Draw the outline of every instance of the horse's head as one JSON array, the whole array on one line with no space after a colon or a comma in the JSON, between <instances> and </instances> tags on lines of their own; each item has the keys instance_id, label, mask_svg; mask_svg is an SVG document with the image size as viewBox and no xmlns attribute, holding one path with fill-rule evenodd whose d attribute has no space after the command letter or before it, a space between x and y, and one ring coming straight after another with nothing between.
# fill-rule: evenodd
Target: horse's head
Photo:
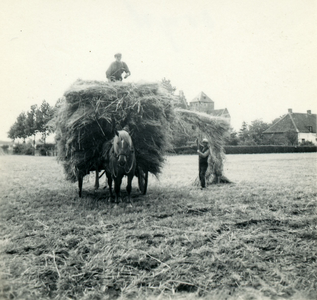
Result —
<instances>
[{"instance_id":1,"label":"horse's head","mask_svg":"<svg viewBox=\"0 0 317 300\"><path fill-rule=\"evenodd\" d=\"M113 147L115 155L117 158L118 163L120 167L125 167L127 163L131 161L131 157L134 153L134 149L131 137L130 137L129 133L124 130L120 130L122 131L116 131L113 143Z\"/></svg>"}]
</instances>

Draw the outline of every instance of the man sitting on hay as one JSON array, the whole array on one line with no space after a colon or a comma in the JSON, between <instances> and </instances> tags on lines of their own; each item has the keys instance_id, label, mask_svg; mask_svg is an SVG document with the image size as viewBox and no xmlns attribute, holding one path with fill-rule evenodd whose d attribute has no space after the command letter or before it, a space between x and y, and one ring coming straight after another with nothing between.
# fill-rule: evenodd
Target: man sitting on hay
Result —
<instances>
[{"instance_id":1,"label":"man sitting on hay","mask_svg":"<svg viewBox=\"0 0 317 300\"><path fill-rule=\"evenodd\" d=\"M122 55L121 53L118 53L113 56L117 59L109 66L109 67L106 72L106 77L107 77L109 82L122 81L122 75L124 72L126 73L124 77L124 79L125 79L132 74L131 73L126 63L121 61Z\"/></svg>"}]
</instances>

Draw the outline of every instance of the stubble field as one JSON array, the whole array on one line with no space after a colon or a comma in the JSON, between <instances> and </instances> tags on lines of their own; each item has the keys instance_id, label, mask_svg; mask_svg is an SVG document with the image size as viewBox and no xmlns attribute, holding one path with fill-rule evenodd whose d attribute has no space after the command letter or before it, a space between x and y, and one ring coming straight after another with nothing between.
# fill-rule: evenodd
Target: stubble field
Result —
<instances>
[{"instance_id":1,"label":"stubble field","mask_svg":"<svg viewBox=\"0 0 317 300\"><path fill-rule=\"evenodd\" d=\"M316 212L317 180L317 153L296 154L228 155L225 165L225 174L234 184L213 185L203 191L192 185L197 175L197 156L169 156L159 180L150 176L147 196L140 196L134 179L133 198L134 206L124 203L116 205L108 203L108 190L93 191L94 175L85 178L83 199L77 198L77 185L65 181L61 165L52 157L0 156L0 299L182 299L316 299L317 291L317 217ZM102 177L101 186L106 181Z\"/></svg>"}]
</instances>

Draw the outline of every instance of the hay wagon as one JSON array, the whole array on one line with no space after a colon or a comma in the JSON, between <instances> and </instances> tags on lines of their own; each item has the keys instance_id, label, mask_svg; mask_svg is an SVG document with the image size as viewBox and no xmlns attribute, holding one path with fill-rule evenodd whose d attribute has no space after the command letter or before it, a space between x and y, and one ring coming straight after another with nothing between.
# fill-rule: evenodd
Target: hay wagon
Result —
<instances>
[{"instance_id":1,"label":"hay wagon","mask_svg":"<svg viewBox=\"0 0 317 300\"><path fill-rule=\"evenodd\" d=\"M157 176L161 171L163 165L165 152L170 146L170 124L174 117L172 96L158 83L138 83L87 81L77 80L65 93L57 111L55 118L58 159L63 165L67 180L75 182L90 172L96 170L98 174L96 180L99 176L98 171L105 170L99 160L103 153L103 144L112 140L114 131L127 127L134 144L137 166L135 175L138 179L139 190L144 195L147 191L149 173Z\"/></svg>"},{"instance_id":2,"label":"hay wagon","mask_svg":"<svg viewBox=\"0 0 317 300\"><path fill-rule=\"evenodd\" d=\"M162 170L166 150L171 148L170 139L172 135L171 126L183 128L183 122L196 127L213 142L214 150L223 153L222 148L224 133L228 131L229 124L221 118L214 117L209 115L182 109L175 109L173 105L178 100L172 95L159 83L143 83L84 81L79 79L67 90L58 105L55 116L56 138L58 154L58 159L63 165L67 180L74 182L78 181L78 169L84 176L93 170L102 170L98 164L98 160L102 155L103 144L113 139L114 125L117 129L128 127L135 149L137 167L135 175L138 179L139 188L142 194L146 194L148 183L148 174L158 175Z\"/></svg>"}]
</instances>

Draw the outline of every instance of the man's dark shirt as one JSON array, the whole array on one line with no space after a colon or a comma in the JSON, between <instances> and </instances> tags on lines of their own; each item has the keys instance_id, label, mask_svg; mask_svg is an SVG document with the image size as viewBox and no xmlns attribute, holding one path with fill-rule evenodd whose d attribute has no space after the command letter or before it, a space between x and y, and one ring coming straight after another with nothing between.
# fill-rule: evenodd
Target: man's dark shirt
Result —
<instances>
[{"instance_id":1,"label":"man's dark shirt","mask_svg":"<svg viewBox=\"0 0 317 300\"><path fill-rule=\"evenodd\" d=\"M199 164L206 165L208 165L208 155L205 157L203 157L199 156ZM202 147L204 148L200 151L203 153L204 153L210 148L208 147Z\"/></svg>"},{"instance_id":2,"label":"man's dark shirt","mask_svg":"<svg viewBox=\"0 0 317 300\"><path fill-rule=\"evenodd\" d=\"M126 63L124 62L118 61L114 61L109 67L106 72L106 76L107 78L112 80L113 79L117 81L121 81L122 80L122 76L121 78L123 72L130 73L129 69Z\"/></svg>"}]
</instances>

